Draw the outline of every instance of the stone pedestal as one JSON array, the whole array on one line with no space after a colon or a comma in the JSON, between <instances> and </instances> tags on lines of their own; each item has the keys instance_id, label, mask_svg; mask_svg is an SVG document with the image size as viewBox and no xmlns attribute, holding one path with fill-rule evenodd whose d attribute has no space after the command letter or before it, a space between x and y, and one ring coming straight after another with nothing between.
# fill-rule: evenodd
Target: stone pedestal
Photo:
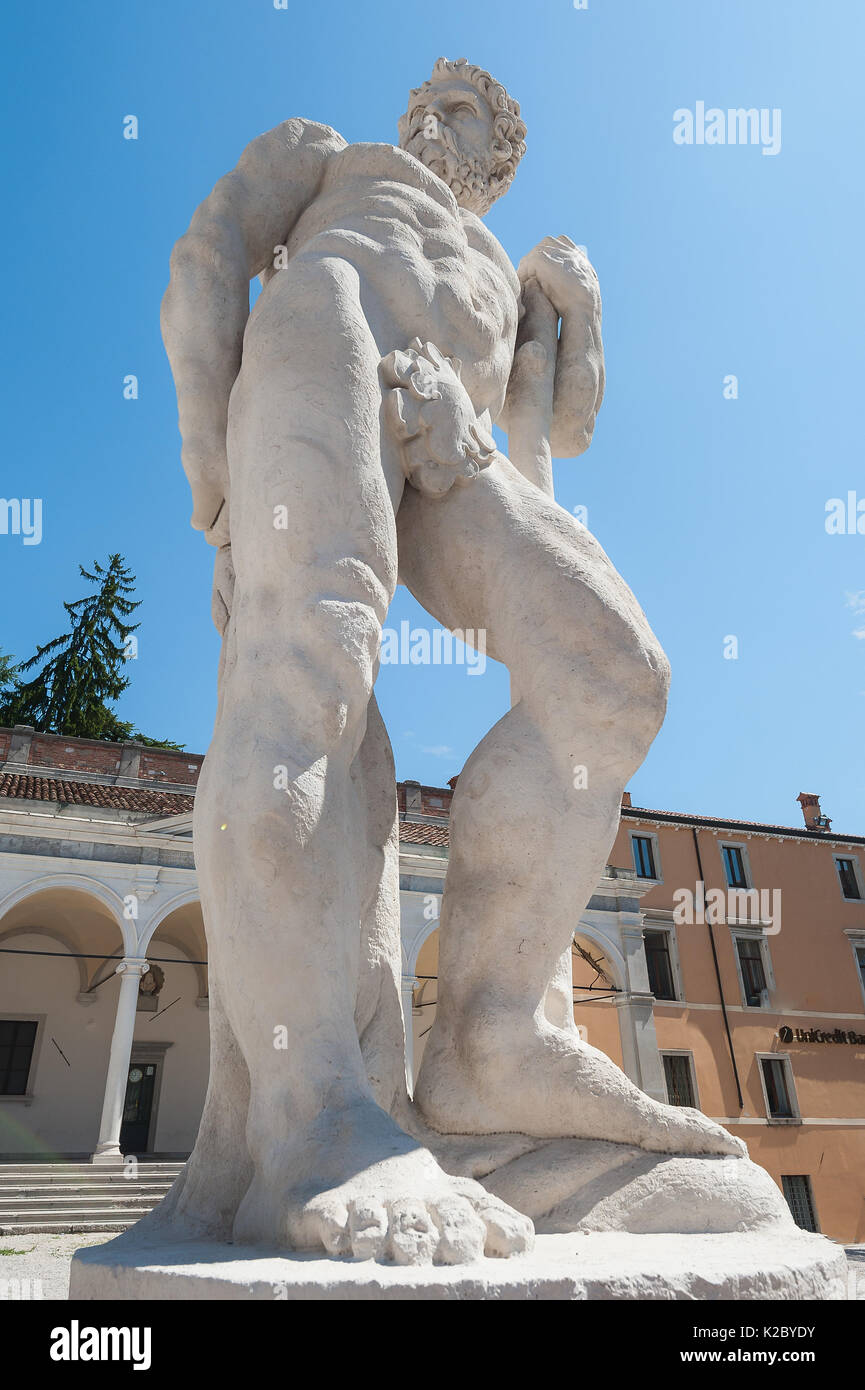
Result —
<instances>
[{"instance_id":1,"label":"stone pedestal","mask_svg":"<svg viewBox=\"0 0 865 1390\"><path fill-rule=\"evenodd\" d=\"M484 1259L469 1265L408 1267L208 1243L146 1244L133 1230L111 1242L79 1251L72 1261L70 1296L72 1300L436 1300L720 1300L831 1300L847 1298L847 1264L843 1250L823 1238L800 1231L717 1235L636 1235L625 1233L540 1235L532 1253L508 1259Z\"/></svg>"}]
</instances>

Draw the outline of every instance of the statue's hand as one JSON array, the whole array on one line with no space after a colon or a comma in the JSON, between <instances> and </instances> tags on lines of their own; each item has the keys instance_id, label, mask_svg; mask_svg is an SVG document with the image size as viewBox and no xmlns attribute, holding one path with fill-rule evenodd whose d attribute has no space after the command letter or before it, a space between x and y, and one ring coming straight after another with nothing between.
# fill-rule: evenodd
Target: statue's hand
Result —
<instances>
[{"instance_id":1,"label":"statue's hand","mask_svg":"<svg viewBox=\"0 0 865 1390\"><path fill-rule=\"evenodd\" d=\"M601 299L598 277L586 254L567 236L545 238L522 259L518 268L519 278L524 285L534 277L560 317L575 309L595 315L600 313Z\"/></svg>"}]
</instances>

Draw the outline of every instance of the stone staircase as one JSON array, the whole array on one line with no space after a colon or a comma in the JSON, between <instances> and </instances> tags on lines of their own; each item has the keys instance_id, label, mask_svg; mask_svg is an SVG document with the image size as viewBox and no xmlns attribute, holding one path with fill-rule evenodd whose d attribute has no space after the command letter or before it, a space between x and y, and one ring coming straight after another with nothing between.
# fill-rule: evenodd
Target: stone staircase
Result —
<instances>
[{"instance_id":1,"label":"stone staircase","mask_svg":"<svg viewBox=\"0 0 865 1390\"><path fill-rule=\"evenodd\" d=\"M184 1165L182 1161L138 1162L137 1177L124 1176L124 1168L84 1163L0 1163L0 1235L117 1232L124 1230L153 1208L167 1192Z\"/></svg>"}]
</instances>

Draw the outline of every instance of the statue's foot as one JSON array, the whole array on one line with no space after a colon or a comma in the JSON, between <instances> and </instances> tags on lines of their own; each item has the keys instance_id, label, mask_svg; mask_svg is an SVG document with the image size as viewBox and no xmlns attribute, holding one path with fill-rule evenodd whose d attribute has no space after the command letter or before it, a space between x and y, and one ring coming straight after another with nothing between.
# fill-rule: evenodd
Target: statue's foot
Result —
<instances>
[{"instance_id":1,"label":"statue's foot","mask_svg":"<svg viewBox=\"0 0 865 1390\"><path fill-rule=\"evenodd\" d=\"M242 1202L234 1224L234 1240L239 1243L273 1243L297 1250L319 1250L329 1255L390 1261L400 1264L467 1263L486 1255L505 1257L531 1250L534 1238L532 1222L470 1179L447 1176L429 1152L405 1135L375 1103L363 1101L336 1113L326 1110L305 1140L292 1139L290 1151L274 1151L268 1174L258 1171ZM297 1183L299 1173L310 1175L305 1182Z\"/></svg>"},{"instance_id":2,"label":"statue's foot","mask_svg":"<svg viewBox=\"0 0 865 1390\"><path fill-rule=\"evenodd\" d=\"M655 1152L747 1156L745 1143L695 1109L658 1103L634 1085L607 1055L581 1041L577 1033L534 1020L491 1020L488 1014L480 1023L446 1031L435 1022L413 1097L427 1122L441 1134L525 1133L540 1138L566 1137L610 1140Z\"/></svg>"}]
</instances>

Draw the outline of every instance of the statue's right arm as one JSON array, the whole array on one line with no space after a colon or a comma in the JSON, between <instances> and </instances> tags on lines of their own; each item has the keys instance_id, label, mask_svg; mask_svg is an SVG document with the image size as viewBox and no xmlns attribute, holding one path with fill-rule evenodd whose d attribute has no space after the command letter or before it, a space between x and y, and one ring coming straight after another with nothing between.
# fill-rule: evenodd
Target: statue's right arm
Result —
<instances>
[{"instance_id":1,"label":"statue's right arm","mask_svg":"<svg viewBox=\"0 0 865 1390\"><path fill-rule=\"evenodd\" d=\"M193 493L192 527L206 531L212 527L227 496L226 432L229 395L240 368L243 336L249 312L249 281L273 261L275 247L285 244L293 224L316 196L328 157L344 148L346 142L330 127L294 118L249 143L235 169L220 180L196 212L188 230L172 252L170 282L162 303L162 332L177 391L183 465Z\"/></svg>"}]
</instances>

